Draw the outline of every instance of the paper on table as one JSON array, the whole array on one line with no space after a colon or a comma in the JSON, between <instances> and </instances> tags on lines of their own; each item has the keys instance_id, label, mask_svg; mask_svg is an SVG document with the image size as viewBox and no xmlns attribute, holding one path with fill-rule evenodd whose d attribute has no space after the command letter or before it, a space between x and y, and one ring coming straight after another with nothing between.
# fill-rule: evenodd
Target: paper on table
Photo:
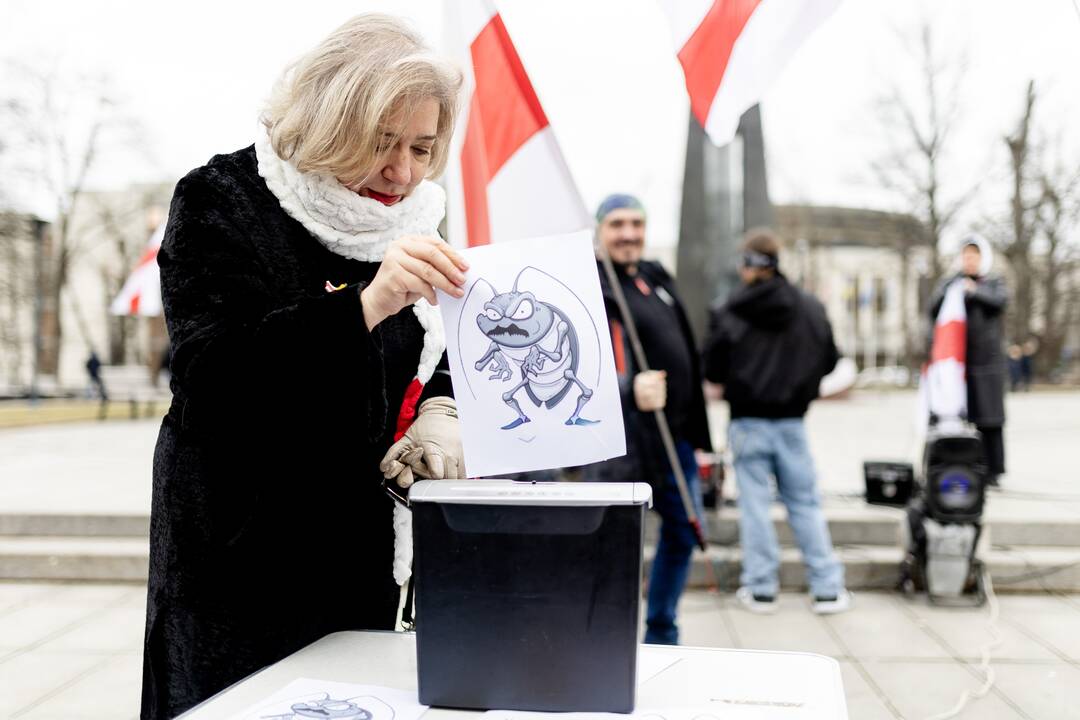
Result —
<instances>
[{"instance_id":1,"label":"paper on table","mask_svg":"<svg viewBox=\"0 0 1080 720\"><path fill-rule=\"evenodd\" d=\"M639 646L636 674L637 684L639 686L650 680L682 659L673 653L646 646Z\"/></svg>"},{"instance_id":2,"label":"paper on table","mask_svg":"<svg viewBox=\"0 0 1080 720\"><path fill-rule=\"evenodd\" d=\"M485 712L486 720L653 720L717 720L730 718L725 712L711 707L680 707L676 708L655 708L651 709L639 708L630 714L595 712L579 712L553 713L518 711L505 711L493 710ZM764 719L766 716L757 716Z\"/></svg>"},{"instance_id":3,"label":"paper on table","mask_svg":"<svg viewBox=\"0 0 1080 720\"><path fill-rule=\"evenodd\" d=\"M302 720L313 717L325 717L337 720L416 720L429 708L419 703L416 691L405 691L377 686L352 684L303 678L295 680L262 702L235 716L230 720Z\"/></svg>"},{"instance_id":4,"label":"paper on table","mask_svg":"<svg viewBox=\"0 0 1080 720\"><path fill-rule=\"evenodd\" d=\"M439 294L467 471L470 477L493 476L542 469L583 465L625 454L625 440L613 352L590 232L491 244L461 251L470 264L463 299Z\"/></svg>"},{"instance_id":5,"label":"paper on table","mask_svg":"<svg viewBox=\"0 0 1080 720\"><path fill-rule=\"evenodd\" d=\"M640 709L631 714L594 712L590 713L554 713L492 710L487 712L490 720L550 720L554 718L561 720L612 720L620 718L649 718L655 720L657 713ZM642 685L681 660L677 654L639 645L637 668L637 686ZM701 714L700 710L689 714L686 709L681 709L662 716L668 720L679 720L679 712L689 720Z\"/></svg>"}]
</instances>

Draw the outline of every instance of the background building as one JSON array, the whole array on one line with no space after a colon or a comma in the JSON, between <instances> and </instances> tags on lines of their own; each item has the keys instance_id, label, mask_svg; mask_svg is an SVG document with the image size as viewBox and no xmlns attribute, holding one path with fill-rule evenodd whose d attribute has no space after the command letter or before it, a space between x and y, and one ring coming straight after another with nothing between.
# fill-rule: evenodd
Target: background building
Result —
<instances>
[{"instance_id":1,"label":"background building","mask_svg":"<svg viewBox=\"0 0 1080 720\"><path fill-rule=\"evenodd\" d=\"M921 222L909 215L862 209L800 205L775 205L775 227L787 246L781 267L790 278L814 294L825 304L841 354L854 359L860 369L918 365L925 348L928 321L926 304L931 293L930 256Z\"/></svg>"}]
</instances>

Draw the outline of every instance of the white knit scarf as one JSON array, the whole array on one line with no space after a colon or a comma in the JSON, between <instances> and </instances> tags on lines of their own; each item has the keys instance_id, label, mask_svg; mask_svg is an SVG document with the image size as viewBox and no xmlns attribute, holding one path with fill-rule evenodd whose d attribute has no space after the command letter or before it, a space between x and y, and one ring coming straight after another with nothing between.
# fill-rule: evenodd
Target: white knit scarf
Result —
<instances>
[{"instance_id":1,"label":"white knit scarf","mask_svg":"<svg viewBox=\"0 0 1080 720\"><path fill-rule=\"evenodd\" d=\"M373 199L361 196L345 187L332 176L298 171L291 162L280 158L274 151L267 137L255 145L259 173L286 213L299 222L328 250L348 258L369 262L381 262L389 244L401 236L411 234L438 236L437 228L445 213L445 193L440 186L427 180L420 182L409 196L388 207ZM424 340L416 377L423 385L429 381L445 349L445 333L439 312L422 298L413 305L413 311L424 331ZM400 586L410 578L413 553L411 512L395 501L393 523L395 532L394 579Z\"/></svg>"}]
</instances>

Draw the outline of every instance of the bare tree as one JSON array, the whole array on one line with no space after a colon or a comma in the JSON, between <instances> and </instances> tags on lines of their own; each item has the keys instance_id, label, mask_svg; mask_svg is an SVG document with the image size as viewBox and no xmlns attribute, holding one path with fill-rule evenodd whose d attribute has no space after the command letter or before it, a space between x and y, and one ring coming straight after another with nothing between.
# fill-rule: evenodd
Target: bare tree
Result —
<instances>
[{"instance_id":1,"label":"bare tree","mask_svg":"<svg viewBox=\"0 0 1080 720\"><path fill-rule=\"evenodd\" d=\"M883 187L897 194L915 217L923 222L926 232L899 249L907 272L907 247L923 243L930 251L929 286L933 287L941 276L940 242L947 229L973 194L974 188L958 192L945 181L943 167L959 117L959 100L965 65L962 59L948 58L938 51L929 20L925 18L913 35L901 35L901 40L918 67L918 92L903 91L899 82L894 82L876 103L884 128L894 140L893 145L872 164L874 174Z\"/></svg>"},{"instance_id":2,"label":"bare tree","mask_svg":"<svg viewBox=\"0 0 1080 720\"><path fill-rule=\"evenodd\" d=\"M116 143L128 139L135 125L120 111L107 79L102 77L66 75L55 67L44 69L39 66L13 63L8 69L9 76L17 80L7 84L15 96L9 101L13 127L21 142L23 153L19 160L26 174L41 185L55 209L55 219L51 233L43 249L44 261L36 292L41 294L41 353L37 373L57 375L63 334L61 302L74 262L88 247L85 239L74 232L73 218L86 193L92 174ZM82 315L76 298L68 298L80 326Z\"/></svg>"},{"instance_id":3,"label":"bare tree","mask_svg":"<svg viewBox=\"0 0 1080 720\"><path fill-rule=\"evenodd\" d=\"M1080 172L1075 171L1070 175L1060 163L1053 171L1040 172L1041 201L1037 229L1045 242L1044 255L1037 274L1037 287L1042 290L1041 315L1041 345L1037 370L1040 376L1048 376L1054 369L1068 340L1069 330L1080 324L1080 241L1076 239L1077 226L1080 222Z\"/></svg>"},{"instance_id":4,"label":"bare tree","mask_svg":"<svg viewBox=\"0 0 1080 720\"><path fill-rule=\"evenodd\" d=\"M1036 97L1034 81L1030 81L1027 85L1022 113L1014 132L1004 138L1009 153L1011 186L1010 209L1010 231L998 244L1012 271L1013 296L1008 327L1010 336L1016 341L1021 342L1031 335L1032 325L1034 269L1032 259L1032 247L1044 198L1038 191L1032 144L1032 120Z\"/></svg>"},{"instance_id":5,"label":"bare tree","mask_svg":"<svg viewBox=\"0 0 1080 720\"><path fill-rule=\"evenodd\" d=\"M996 218L988 218L981 224L1010 267L1011 299L1006 331L1013 342L1021 342L1036 336L1040 342L1036 369L1040 376L1047 377L1056 363L1067 340L1070 327L1080 319L1074 291L1080 258L1075 235L1080 217L1080 171L1064 160L1061 142L1051 144L1036 130L1035 111L1039 95L1033 80L1026 85L1021 111L1014 130L1003 138L1008 151L1009 187L1008 212Z\"/></svg>"},{"instance_id":6,"label":"bare tree","mask_svg":"<svg viewBox=\"0 0 1080 720\"><path fill-rule=\"evenodd\" d=\"M912 324L906 303L902 310L902 328L905 364L915 365L925 352L926 305L944 270L941 255L941 242L976 191L976 185L964 186L948 176L946 170L960 121L961 92L966 71L966 61L962 50L947 53L942 48L927 16L916 27L897 30L896 34L911 72L894 74L884 84L885 89L874 102L880 130L889 139L886 148L870 165L876 183L897 197L903 210L918 220L921 226L899 240L895 248L900 261L901 284L906 289L915 273L918 289L915 311L920 321ZM925 266L920 268L913 267L916 257ZM904 65L893 63L890 72Z\"/></svg>"}]
</instances>

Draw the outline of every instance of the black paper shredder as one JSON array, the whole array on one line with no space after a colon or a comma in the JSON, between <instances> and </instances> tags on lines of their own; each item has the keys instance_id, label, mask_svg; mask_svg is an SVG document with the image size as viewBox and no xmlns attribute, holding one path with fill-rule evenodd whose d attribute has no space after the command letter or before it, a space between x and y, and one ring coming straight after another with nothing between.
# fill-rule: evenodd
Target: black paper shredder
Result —
<instances>
[{"instance_id":1,"label":"black paper shredder","mask_svg":"<svg viewBox=\"0 0 1080 720\"><path fill-rule=\"evenodd\" d=\"M630 712L634 709L641 589L644 513L652 497L646 483L526 483L507 480L444 481L419 481L410 491L413 516L419 701L426 705L478 709Z\"/></svg>"}]
</instances>

